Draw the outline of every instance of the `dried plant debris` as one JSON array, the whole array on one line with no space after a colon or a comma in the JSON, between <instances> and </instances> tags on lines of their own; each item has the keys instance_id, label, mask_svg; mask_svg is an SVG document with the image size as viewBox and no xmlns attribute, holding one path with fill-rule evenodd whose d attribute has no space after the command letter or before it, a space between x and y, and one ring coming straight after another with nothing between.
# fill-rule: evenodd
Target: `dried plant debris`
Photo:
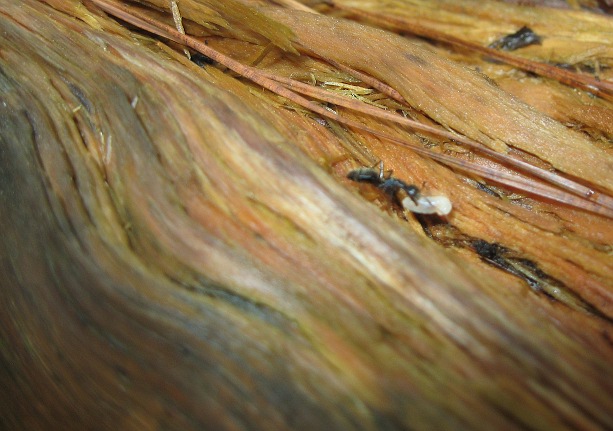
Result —
<instances>
[{"instance_id":1,"label":"dried plant debris","mask_svg":"<svg viewBox=\"0 0 613 431\"><path fill-rule=\"evenodd\" d=\"M410 69L410 64L426 66L432 73L440 69L439 78L445 74L456 75L452 80L443 80L450 85L460 82L466 84L471 83L482 90L497 88L482 84L475 76L467 76L462 69L440 63L440 59L416 46L399 46L400 40L395 40L389 35L340 21L334 23L334 32L328 35L321 29L329 27L328 18L314 14L294 12L301 20L278 9L264 9L267 15L285 23L295 32L295 41L305 49L336 64L348 64L371 73L373 82L386 80L395 83L400 98L423 110L446 127L460 130L464 133L477 136L482 143L494 146L497 151L488 149L469 139L392 114L362 101L349 98L245 65L215 50L198 40L185 35L164 24L111 1L95 0L97 4L138 26L193 48L246 78L307 109L322 116L380 137L395 144L406 146L435 160L461 168L516 188L611 217L613 210L613 198L569 179L497 152L505 149L503 141L545 159L556 167L606 188L612 188L608 174L611 160L605 153L592 155L589 169L583 169L575 162L581 157L575 153L588 143L577 135L569 134L567 129L545 117L531 123L541 127L530 129L531 141L526 140L526 130L515 130L518 123L509 121L510 113L533 118L538 117L535 111L523 112L527 109L501 92L490 100L505 101L502 106L491 106L490 115L483 115L483 94L479 95L478 112L467 112L469 98L463 97L461 106L457 106L457 98L449 97L449 86L441 87L422 81L423 87L431 87L428 94L413 92L420 87L405 87L406 81L386 72ZM384 118L458 141L482 152L489 157L557 185L578 196L543 185L537 186L530 179L512 176L491 168L475 165L433 152L373 128L305 98L295 91L381 118ZM410 55L405 55L409 62L399 60L397 65L390 63L387 71L371 67L386 60L373 58L366 62L364 56L373 54L374 50L361 50L362 56L338 56L338 52L320 43L323 35L326 40L343 39L358 31L370 34L374 40L383 39L379 45L394 50L410 50ZM555 152L548 149L565 134L566 144L562 147L555 145ZM472 128L465 122L458 121L460 117L470 116ZM411 77L413 81L423 72L420 66ZM320 29L315 36L309 32L314 26ZM427 204L430 209L440 212L435 205ZM561 135L552 140L552 132ZM524 127L532 122L521 121ZM597 152L597 148L591 148L590 153ZM495 124L491 121L494 117L498 120ZM326 23L319 23L323 19Z\"/></svg>"}]
</instances>

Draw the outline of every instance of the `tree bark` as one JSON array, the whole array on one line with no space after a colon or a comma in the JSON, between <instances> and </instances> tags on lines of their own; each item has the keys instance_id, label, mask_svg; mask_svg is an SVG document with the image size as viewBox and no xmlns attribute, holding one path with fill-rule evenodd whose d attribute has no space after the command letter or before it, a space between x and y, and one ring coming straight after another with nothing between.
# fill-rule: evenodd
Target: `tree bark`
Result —
<instances>
[{"instance_id":1,"label":"tree bark","mask_svg":"<svg viewBox=\"0 0 613 431\"><path fill-rule=\"evenodd\" d=\"M0 361L0 416L5 429L216 429L363 429L613 429L613 276L611 219L548 201L514 196L370 135L325 120L214 65L196 66L177 48L116 21L91 4L72 1L0 0ZM501 151L511 150L584 180L604 195L613 189L611 134L612 103L587 96L570 103L572 90L556 84L525 82L574 107L573 121L582 121L585 133L567 127L553 107L531 106L511 94L527 87L507 73L496 87L480 74L448 59L442 49L339 18L240 2L259 18L254 28L238 21L242 15L223 15L213 2L186 2L182 2L187 33L199 31L212 45L247 63L271 42L275 46L258 66L278 74L348 83L350 76L321 59L361 70L396 88L422 121L435 121ZM347 181L347 171L381 158L397 177L450 197L455 208L447 218L411 215L370 185ZM408 130L397 130L404 139L420 142L424 137ZM196 26L207 17L216 17L214 30ZM273 34L258 31L270 21ZM292 53L293 48L307 49L312 55ZM598 122L584 112L588 102Z\"/></svg>"}]
</instances>

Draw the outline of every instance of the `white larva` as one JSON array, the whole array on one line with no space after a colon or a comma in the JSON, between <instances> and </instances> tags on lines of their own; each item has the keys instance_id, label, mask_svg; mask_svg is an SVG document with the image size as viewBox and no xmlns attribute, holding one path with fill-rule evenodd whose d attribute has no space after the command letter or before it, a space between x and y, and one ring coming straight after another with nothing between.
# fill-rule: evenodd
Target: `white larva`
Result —
<instances>
[{"instance_id":1,"label":"white larva","mask_svg":"<svg viewBox=\"0 0 613 431\"><path fill-rule=\"evenodd\" d=\"M421 196L417 198L417 203L413 201L410 197L407 197L402 200L402 206L409 211L420 214L436 214L440 216L444 216L450 213L452 209L451 201L445 196Z\"/></svg>"}]
</instances>

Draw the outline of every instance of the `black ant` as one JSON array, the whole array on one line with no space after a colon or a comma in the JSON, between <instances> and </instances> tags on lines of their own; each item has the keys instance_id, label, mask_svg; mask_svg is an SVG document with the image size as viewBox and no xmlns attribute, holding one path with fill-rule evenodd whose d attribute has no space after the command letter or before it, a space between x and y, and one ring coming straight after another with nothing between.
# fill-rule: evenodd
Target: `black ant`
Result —
<instances>
[{"instance_id":1,"label":"black ant","mask_svg":"<svg viewBox=\"0 0 613 431\"><path fill-rule=\"evenodd\" d=\"M407 183L391 176L391 171L386 175L384 174L383 163L381 160L378 171L372 167L368 168L364 167L353 170L348 173L347 178L357 182L366 182L376 186L393 198L398 199L397 194L402 189L412 201L417 205L420 197L420 190L414 185L407 184Z\"/></svg>"}]
</instances>

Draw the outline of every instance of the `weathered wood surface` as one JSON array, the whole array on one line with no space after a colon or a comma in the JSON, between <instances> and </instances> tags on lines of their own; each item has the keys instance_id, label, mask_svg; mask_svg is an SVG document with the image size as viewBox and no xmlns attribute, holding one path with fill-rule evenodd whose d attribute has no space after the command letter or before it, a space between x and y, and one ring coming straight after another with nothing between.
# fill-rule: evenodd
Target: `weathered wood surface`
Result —
<instances>
[{"instance_id":1,"label":"weathered wood surface","mask_svg":"<svg viewBox=\"0 0 613 431\"><path fill-rule=\"evenodd\" d=\"M159 42L125 28L91 5L73 1L0 0L0 361L0 422L5 429L543 429L613 429L613 276L611 220L560 205L525 198L517 202L489 195L447 168L361 133L318 121L287 102L209 65L202 69ZM265 19L288 26L287 39L324 57L364 71L391 85L424 114L496 148L519 147L607 192L613 189L611 142L612 103L583 96L569 104L586 119L589 108L599 120L582 122L591 134L579 133L529 107L475 73L439 57L442 53L357 24L280 9L262 9ZM422 222L391 207L384 195L344 179L361 158L384 159L397 176L451 196L455 209L446 221ZM234 40L221 31L209 43L245 61L255 58L268 41L230 16L215 15L215 2L208 2L209 17L232 24ZM304 72L305 78L346 80L348 76L312 58L275 49L260 65L284 76ZM524 82L506 74L501 88L521 93ZM554 86L542 94L568 97L572 90ZM504 271L481 260L488 255L508 270ZM189 19L193 2L184 0L182 12ZM555 118L556 108L539 107Z\"/></svg>"}]
</instances>

